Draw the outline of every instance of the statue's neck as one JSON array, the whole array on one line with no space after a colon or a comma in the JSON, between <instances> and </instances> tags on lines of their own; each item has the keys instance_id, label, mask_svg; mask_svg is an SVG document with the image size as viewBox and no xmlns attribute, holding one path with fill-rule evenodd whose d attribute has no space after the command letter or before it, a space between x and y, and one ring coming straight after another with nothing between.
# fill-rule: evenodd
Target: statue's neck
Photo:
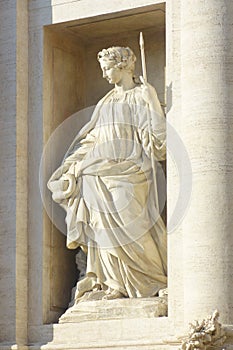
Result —
<instances>
[{"instance_id":1,"label":"statue's neck","mask_svg":"<svg viewBox=\"0 0 233 350\"><path fill-rule=\"evenodd\" d=\"M129 90L133 89L136 86L133 80L133 78L131 74L126 74L122 77L121 81L116 84L115 85L115 89L120 93Z\"/></svg>"}]
</instances>

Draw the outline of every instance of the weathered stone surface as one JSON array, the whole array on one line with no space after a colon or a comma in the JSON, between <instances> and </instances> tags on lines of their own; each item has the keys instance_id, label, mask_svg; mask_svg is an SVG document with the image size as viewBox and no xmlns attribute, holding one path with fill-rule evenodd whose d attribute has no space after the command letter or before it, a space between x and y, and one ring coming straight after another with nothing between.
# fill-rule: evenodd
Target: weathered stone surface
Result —
<instances>
[{"instance_id":1,"label":"weathered stone surface","mask_svg":"<svg viewBox=\"0 0 233 350\"><path fill-rule=\"evenodd\" d=\"M166 297L160 298L161 297L147 298L131 298L133 299L126 298L111 300L95 300L89 301L87 296L86 300L80 302L67 310L65 314L60 318L59 323L73 322L79 322L95 320L129 319L132 318L152 318L156 317L167 316L167 301ZM103 291L99 291L101 292L96 292L100 298L105 295Z\"/></svg>"}]
</instances>

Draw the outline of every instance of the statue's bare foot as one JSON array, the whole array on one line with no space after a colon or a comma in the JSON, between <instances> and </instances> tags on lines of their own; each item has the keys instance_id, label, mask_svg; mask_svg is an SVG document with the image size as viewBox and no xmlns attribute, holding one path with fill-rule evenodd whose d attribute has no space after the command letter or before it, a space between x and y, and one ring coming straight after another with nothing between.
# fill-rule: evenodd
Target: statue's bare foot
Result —
<instances>
[{"instance_id":1,"label":"statue's bare foot","mask_svg":"<svg viewBox=\"0 0 233 350\"><path fill-rule=\"evenodd\" d=\"M94 286L93 291L99 291L103 288L101 288L101 284L98 283Z\"/></svg>"},{"instance_id":2,"label":"statue's bare foot","mask_svg":"<svg viewBox=\"0 0 233 350\"><path fill-rule=\"evenodd\" d=\"M120 292L117 290L112 290L111 292L105 295L102 299L103 300L111 300L120 298L124 298L124 295Z\"/></svg>"}]
</instances>

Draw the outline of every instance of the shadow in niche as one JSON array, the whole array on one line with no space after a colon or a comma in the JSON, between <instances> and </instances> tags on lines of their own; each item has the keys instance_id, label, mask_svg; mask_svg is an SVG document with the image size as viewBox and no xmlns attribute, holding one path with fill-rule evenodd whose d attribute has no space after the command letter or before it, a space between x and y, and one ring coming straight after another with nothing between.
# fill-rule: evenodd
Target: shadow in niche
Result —
<instances>
[{"instance_id":1,"label":"shadow in niche","mask_svg":"<svg viewBox=\"0 0 233 350\"><path fill-rule=\"evenodd\" d=\"M104 21L100 15L96 18L77 21L55 25L49 25L44 28L44 47L45 51L44 60L44 125L45 141L58 125L75 112L90 105L95 104L109 89L109 85L102 78L96 58L96 53L102 48L115 45L132 47L138 57L136 70L141 73L138 44L138 34L140 30L144 31L148 52L147 59L150 82L155 85L161 101L163 101L164 91L164 68L165 56L164 33L164 10L161 4L154 6L154 11L151 6L142 8L140 13L137 9L115 14L115 18L113 13ZM56 229L45 214L44 222L45 232L44 261L44 300L44 330L43 345L56 338L59 327L64 327L64 325L53 325L65 311L71 298L71 290L76 279L75 252L67 249L65 242L66 237ZM51 23L52 13L51 5L50 9L46 8L47 23ZM116 25L115 20L120 22L122 16L122 27ZM94 25L98 30L88 30L89 24L91 29ZM103 34L98 36L98 31ZM49 6L52 1L48 1ZM171 105L168 101L167 106Z\"/></svg>"}]
</instances>

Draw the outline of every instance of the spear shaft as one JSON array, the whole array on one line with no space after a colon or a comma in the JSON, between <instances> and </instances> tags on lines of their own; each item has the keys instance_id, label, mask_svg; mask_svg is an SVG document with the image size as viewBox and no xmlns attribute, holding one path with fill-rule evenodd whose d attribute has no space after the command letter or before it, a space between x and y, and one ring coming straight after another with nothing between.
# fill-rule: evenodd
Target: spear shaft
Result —
<instances>
[{"instance_id":1,"label":"spear shaft","mask_svg":"<svg viewBox=\"0 0 233 350\"><path fill-rule=\"evenodd\" d=\"M158 195L156 185L156 168L154 160L153 147L152 131L151 122L151 117L153 117L153 114L149 107L147 120L148 124L149 142L150 146L151 156L152 172L154 180L154 191L155 199L156 209L159 213L159 208ZM144 81L147 85L147 77L146 62L145 57L144 40L142 32L140 32L139 43L141 55L142 70L142 74L144 79Z\"/></svg>"},{"instance_id":2,"label":"spear shaft","mask_svg":"<svg viewBox=\"0 0 233 350\"><path fill-rule=\"evenodd\" d=\"M147 75L146 64L145 55L144 44L144 40L142 32L140 32L140 36L139 41L141 56L142 68L143 77L145 81L146 83L147 81Z\"/></svg>"}]
</instances>

